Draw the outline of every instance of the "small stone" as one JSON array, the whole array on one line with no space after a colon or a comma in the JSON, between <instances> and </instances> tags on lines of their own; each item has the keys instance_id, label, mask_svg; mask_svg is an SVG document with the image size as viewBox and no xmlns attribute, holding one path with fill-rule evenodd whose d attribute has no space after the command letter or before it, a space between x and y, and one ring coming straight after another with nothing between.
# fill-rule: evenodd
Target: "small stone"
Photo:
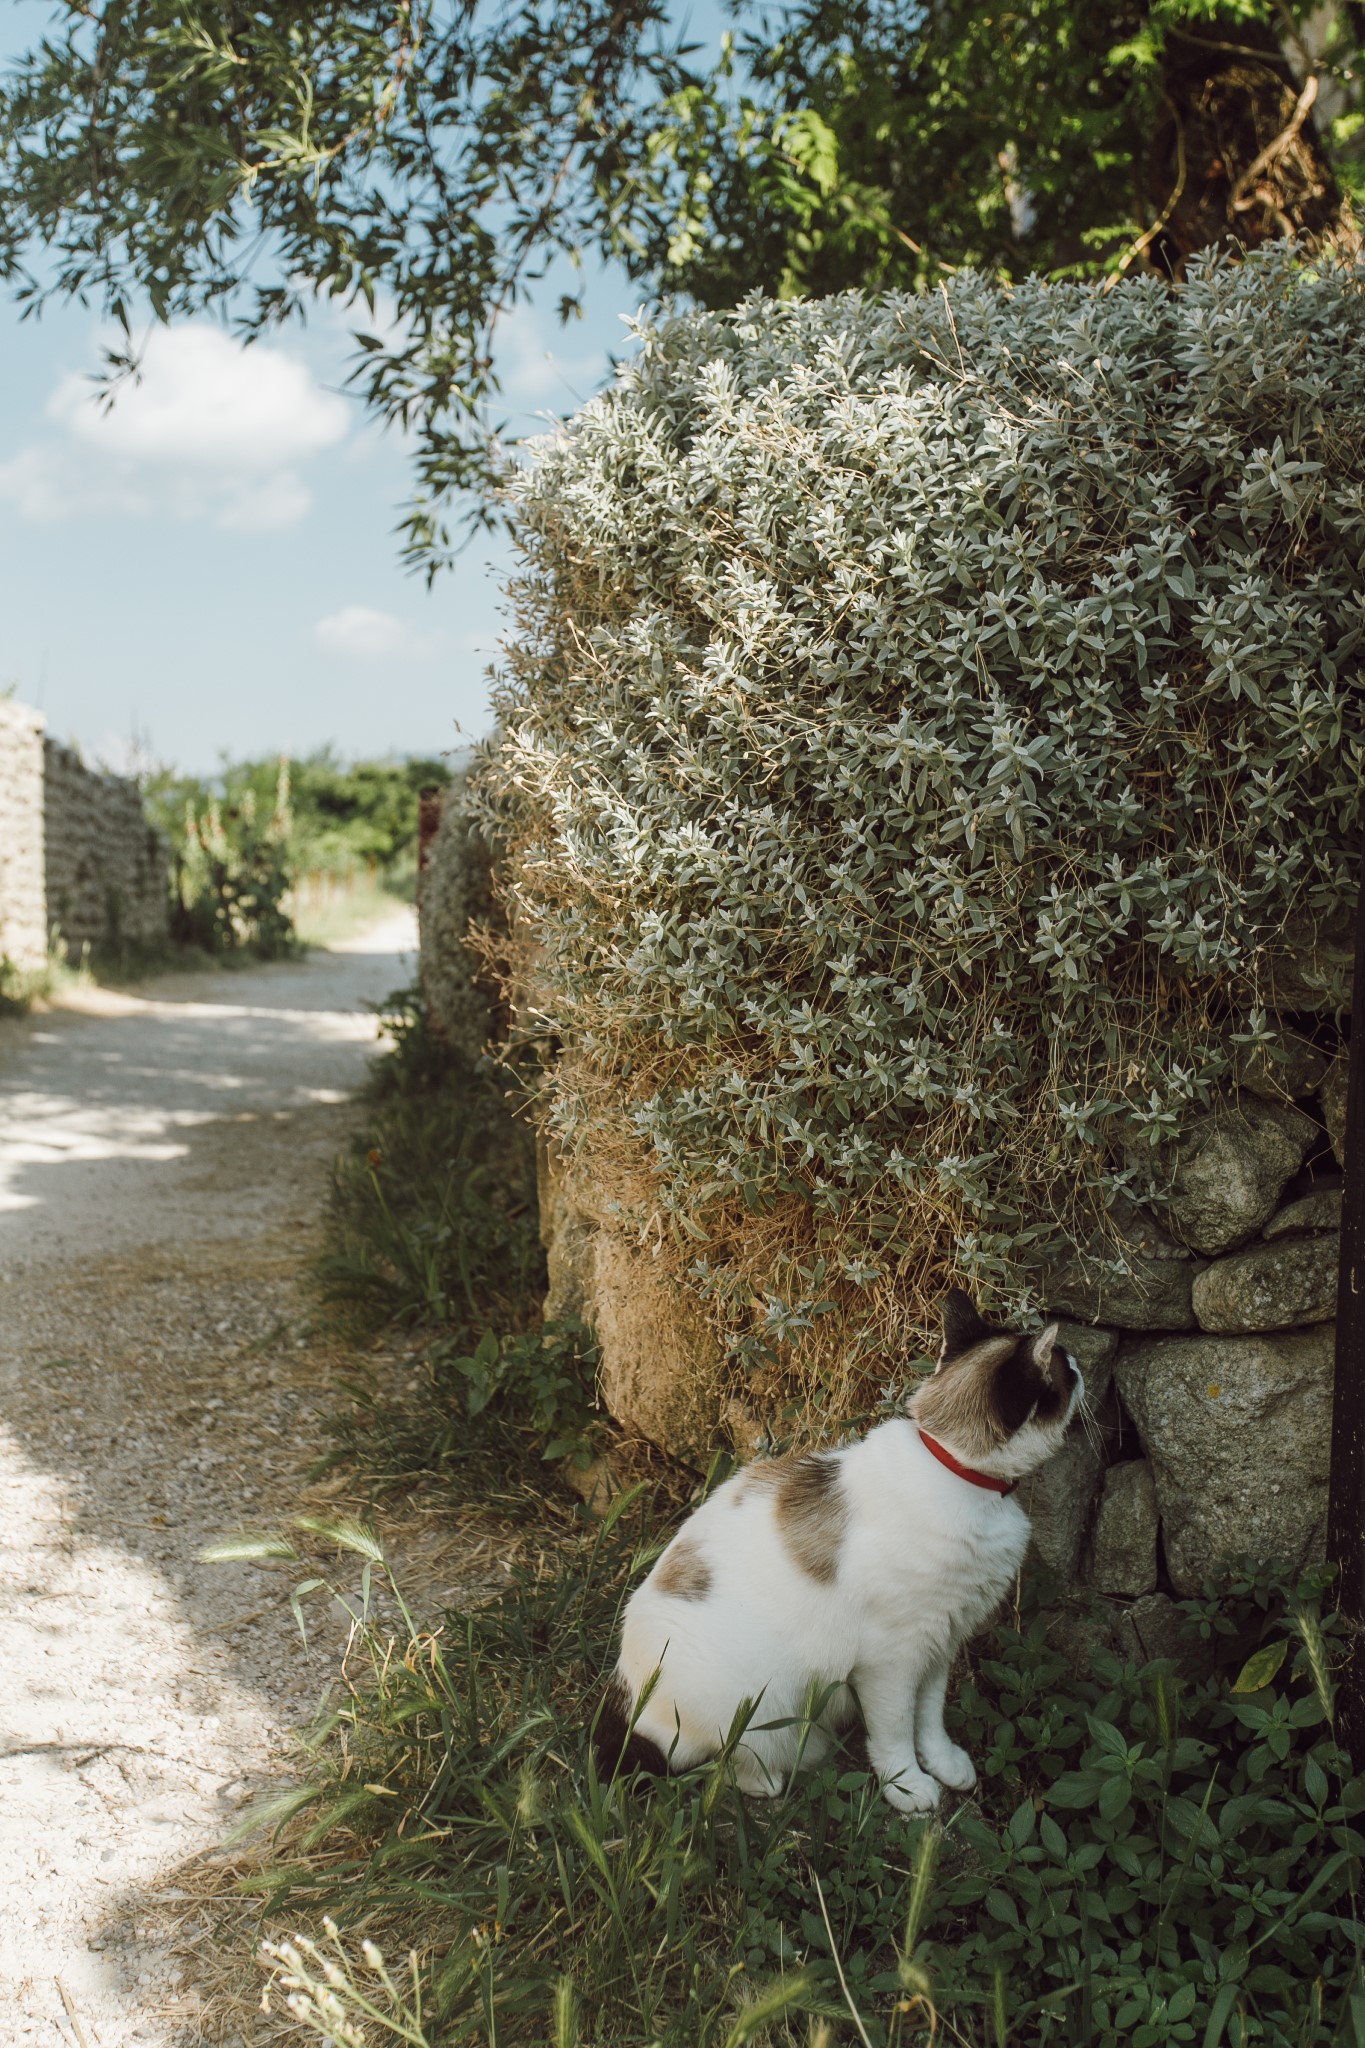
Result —
<instances>
[{"instance_id":1,"label":"small stone","mask_svg":"<svg viewBox=\"0 0 1365 2048\"><path fill-rule=\"evenodd\" d=\"M1085 1325L1104 1323L1126 1330L1187 1329L1195 1326L1191 1294L1193 1278L1201 1268L1141 1211L1114 1214L1114 1236L1107 1242L1097 1239L1057 1268L1049 1278L1047 1296L1051 1308ZM1083 1375L1086 1366L1076 1351Z\"/></svg>"},{"instance_id":2,"label":"small stone","mask_svg":"<svg viewBox=\"0 0 1365 2048\"><path fill-rule=\"evenodd\" d=\"M1320 1553L1325 1522L1335 1330L1326 1322L1308 1330L1264 1335L1163 1337L1134 1343L1118 1357L1114 1382L1153 1469L1167 1565L1176 1591L1193 1594L1223 1561L1245 1553L1295 1569Z\"/></svg>"},{"instance_id":3,"label":"small stone","mask_svg":"<svg viewBox=\"0 0 1365 2048\"><path fill-rule=\"evenodd\" d=\"M1068 1320L1060 1320L1058 1331L1058 1341L1075 1362L1085 1384L1085 1399L1092 1412L1097 1412L1105 1402L1112 1382L1113 1368L1118 1348L1119 1334L1116 1329L1107 1329Z\"/></svg>"},{"instance_id":4,"label":"small stone","mask_svg":"<svg viewBox=\"0 0 1365 2048\"><path fill-rule=\"evenodd\" d=\"M1349 907L1329 919L1302 920L1287 932L1269 961L1273 1006L1277 1011L1319 1014L1339 1011L1349 1005L1354 948L1353 913Z\"/></svg>"},{"instance_id":5,"label":"small stone","mask_svg":"<svg viewBox=\"0 0 1365 2048\"><path fill-rule=\"evenodd\" d=\"M1116 1630L1119 1652L1139 1665L1160 1660L1170 1661L1185 1675L1196 1676L1207 1661L1198 1641L1184 1635L1184 1617L1175 1601L1164 1593L1152 1592L1134 1601L1121 1615Z\"/></svg>"},{"instance_id":6,"label":"small stone","mask_svg":"<svg viewBox=\"0 0 1365 2048\"><path fill-rule=\"evenodd\" d=\"M1088 1574L1089 1583L1100 1593L1133 1597L1155 1590L1157 1582L1157 1545L1158 1519L1155 1484L1150 1464L1143 1459L1111 1466L1104 1477L1103 1491L1096 1519Z\"/></svg>"},{"instance_id":7,"label":"small stone","mask_svg":"<svg viewBox=\"0 0 1365 2048\"><path fill-rule=\"evenodd\" d=\"M1295 1109L1249 1096L1215 1109L1193 1123L1172 1147L1166 1211L1174 1235L1197 1252L1215 1254L1231 1249L1259 1230L1273 1213L1288 1181L1298 1171L1319 1129L1310 1117Z\"/></svg>"},{"instance_id":8,"label":"small stone","mask_svg":"<svg viewBox=\"0 0 1365 2048\"><path fill-rule=\"evenodd\" d=\"M1265 1226L1262 1235L1265 1240L1273 1241L1283 1237L1311 1232L1337 1231L1340 1226L1343 1193L1340 1187L1328 1187L1314 1190L1290 1203L1276 1213Z\"/></svg>"},{"instance_id":9,"label":"small stone","mask_svg":"<svg viewBox=\"0 0 1365 2048\"><path fill-rule=\"evenodd\" d=\"M1238 1087L1270 1101L1291 1102L1311 1096L1320 1086L1329 1064L1328 1056L1310 1041L1290 1031L1284 1031L1254 1047L1238 1046L1233 1048L1234 1077Z\"/></svg>"},{"instance_id":10,"label":"small stone","mask_svg":"<svg viewBox=\"0 0 1365 2048\"><path fill-rule=\"evenodd\" d=\"M1257 1246L1212 1263L1197 1279L1193 1292L1194 1308L1201 1328L1224 1333L1280 1330L1330 1320L1335 1312L1340 1241L1334 1235L1286 1239Z\"/></svg>"},{"instance_id":11,"label":"small stone","mask_svg":"<svg viewBox=\"0 0 1365 2048\"><path fill-rule=\"evenodd\" d=\"M1111 1388L1113 1361L1117 1348L1117 1334L1063 1323L1059 1339L1075 1358L1086 1384L1086 1404L1092 1419L1088 1427L1075 1419L1060 1449L1022 1483L1017 1497L1030 1519L1033 1552L1068 1588L1076 1585L1110 1444L1117 1435L1119 1416Z\"/></svg>"},{"instance_id":12,"label":"small stone","mask_svg":"<svg viewBox=\"0 0 1365 2048\"><path fill-rule=\"evenodd\" d=\"M1069 1587L1075 1585L1103 1470L1103 1451L1074 1426L1058 1451L1022 1482L1017 1496L1031 1523L1031 1545L1038 1558Z\"/></svg>"},{"instance_id":13,"label":"small stone","mask_svg":"<svg viewBox=\"0 0 1365 2048\"><path fill-rule=\"evenodd\" d=\"M1332 1150L1340 1166L1345 1167L1345 1138L1348 1068L1347 1058L1341 1057L1332 1063L1318 1091L1319 1101Z\"/></svg>"}]
</instances>

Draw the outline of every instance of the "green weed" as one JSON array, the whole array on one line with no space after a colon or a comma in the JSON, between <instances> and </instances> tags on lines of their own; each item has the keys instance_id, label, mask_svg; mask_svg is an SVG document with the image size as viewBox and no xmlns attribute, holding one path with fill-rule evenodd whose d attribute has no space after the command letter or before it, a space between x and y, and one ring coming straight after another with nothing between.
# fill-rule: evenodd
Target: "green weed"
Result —
<instances>
[{"instance_id":1,"label":"green weed","mask_svg":"<svg viewBox=\"0 0 1365 2048\"><path fill-rule=\"evenodd\" d=\"M501 1599L428 1628L378 1626L369 1588L384 1564L367 1551L346 1699L312 1735L310 1775L258 1884L271 1915L336 1926L323 1946L278 1942L270 1954L282 1991L315 2032L349 2042L341 2020L428 2048L573 2040L603 2048L716 2048L856 2039L868 2048L950 2039L971 2048L1024 2044L1306 2048L1362 2042L1365 2000L1356 1909L1365 1789L1331 1735L1330 1665L1339 1639L1311 1581L1290 1592L1245 1579L1216 1601L1185 1603L1195 1675L1161 1662L1140 1669L1098 1649L1083 1668L1050 1644L1043 1614L995 1631L961 1687L956 1718L983 1771L980 1792L940 1825L907 1822L887 1808L856 1744L772 1803L739 1796L726 1758L677 1780L600 1783L586 1741L625 1588L659 1551L648 1502L635 1493L551 1569L521 1570ZM376 1929L411 1953L400 1969L360 1945Z\"/></svg>"},{"instance_id":2,"label":"green weed","mask_svg":"<svg viewBox=\"0 0 1365 2048\"><path fill-rule=\"evenodd\" d=\"M350 1405L332 1426L337 1445L325 1464L349 1456L389 1481L491 1460L494 1466L585 1455L592 1421L596 1355L590 1334L572 1317L547 1325L539 1313L545 1287L532 1131L511 1112L502 1076L475 1068L432 1036L417 991L398 991L380 1011L393 1048L374 1065L369 1126L334 1169L319 1279L324 1298L348 1329L367 1331L396 1326L412 1331L409 1371L400 1383L390 1369L354 1372L342 1383Z\"/></svg>"}]
</instances>

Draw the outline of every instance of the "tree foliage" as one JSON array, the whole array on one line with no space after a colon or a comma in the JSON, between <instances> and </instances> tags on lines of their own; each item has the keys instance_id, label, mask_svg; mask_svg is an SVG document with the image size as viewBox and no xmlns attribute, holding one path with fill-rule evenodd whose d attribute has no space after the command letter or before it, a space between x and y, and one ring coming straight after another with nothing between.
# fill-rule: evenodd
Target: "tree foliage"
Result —
<instances>
[{"instance_id":1,"label":"tree foliage","mask_svg":"<svg viewBox=\"0 0 1365 2048\"><path fill-rule=\"evenodd\" d=\"M495 368L497 319L559 258L613 257L651 292L685 292L709 307L732 304L753 288L818 295L852 285L916 288L965 263L1005 273L1179 268L1210 240L1246 245L1290 229L1313 240L1349 238L1338 180L1359 176L1361 7L1310 8L1299 0L1009 0L900 7L891 0L807 0L772 17L736 0L737 34L718 55L689 45L658 0L62 0L47 38L20 63L0 94L0 265L31 309L55 293L81 296L125 325L113 372L135 367L134 326L144 303L162 320L214 308L247 335L305 315L321 293L356 312L358 389L375 413L414 431L416 487L404 528L410 558L431 566L450 552L452 497L488 521L503 468Z\"/></svg>"}]
</instances>

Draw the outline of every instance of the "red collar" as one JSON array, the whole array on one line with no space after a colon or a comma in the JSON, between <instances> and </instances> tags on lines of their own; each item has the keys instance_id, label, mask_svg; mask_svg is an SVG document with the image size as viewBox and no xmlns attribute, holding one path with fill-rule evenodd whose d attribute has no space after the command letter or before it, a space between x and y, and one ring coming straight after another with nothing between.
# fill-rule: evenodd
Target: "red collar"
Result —
<instances>
[{"instance_id":1,"label":"red collar","mask_svg":"<svg viewBox=\"0 0 1365 2048\"><path fill-rule=\"evenodd\" d=\"M1003 1496L1012 1493L1015 1489L1017 1482L1004 1480L975 1470L959 1462L945 1447L919 1428L920 1440L933 1457L955 1474L976 1486Z\"/></svg>"}]
</instances>

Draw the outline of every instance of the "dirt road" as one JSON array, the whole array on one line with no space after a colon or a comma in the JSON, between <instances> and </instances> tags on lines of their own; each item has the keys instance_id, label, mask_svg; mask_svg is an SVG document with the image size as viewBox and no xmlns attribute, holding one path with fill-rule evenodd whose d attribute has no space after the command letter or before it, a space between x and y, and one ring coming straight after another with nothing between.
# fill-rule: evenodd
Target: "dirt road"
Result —
<instances>
[{"instance_id":1,"label":"dirt road","mask_svg":"<svg viewBox=\"0 0 1365 2048\"><path fill-rule=\"evenodd\" d=\"M108 2048L196 2040L200 2000L174 1913L177 1868L215 1843L270 1770L285 1730L306 1714L332 1663L334 1644L303 1653L279 1589L242 1570L198 1564L201 1545L227 1530L287 1515L319 1443L314 1417L325 1396L298 1271L316 1229L329 1159L344 1138L377 1025L365 1006L410 976L414 928L406 913L341 950L238 974L175 975L130 995L88 994L79 1006L0 1029L0 2040Z\"/></svg>"}]
</instances>

